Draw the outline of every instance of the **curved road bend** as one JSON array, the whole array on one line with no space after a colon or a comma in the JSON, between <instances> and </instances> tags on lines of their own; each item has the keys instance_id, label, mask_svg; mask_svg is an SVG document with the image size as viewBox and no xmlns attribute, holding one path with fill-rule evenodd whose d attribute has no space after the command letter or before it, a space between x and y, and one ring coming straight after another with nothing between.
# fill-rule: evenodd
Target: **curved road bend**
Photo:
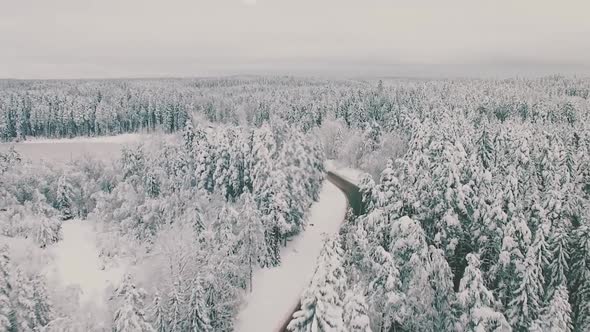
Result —
<instances>
[{"instance_id":1,"label":"curved road bend","mask_svg":"<svg viewBox=\"0 0 590 332\"><path fill-rule=\"evenodd\" d=\"M344 193L347 200L355 215L361 215L361 195L358 186L341 176L333 172L329 171L327 173L327 179ZM277 332L288 332L287 327L291 320L294 313L300 309L300 303L299 301L292 307L294 308L289 314Z\"/></svg>"}]
</instances>

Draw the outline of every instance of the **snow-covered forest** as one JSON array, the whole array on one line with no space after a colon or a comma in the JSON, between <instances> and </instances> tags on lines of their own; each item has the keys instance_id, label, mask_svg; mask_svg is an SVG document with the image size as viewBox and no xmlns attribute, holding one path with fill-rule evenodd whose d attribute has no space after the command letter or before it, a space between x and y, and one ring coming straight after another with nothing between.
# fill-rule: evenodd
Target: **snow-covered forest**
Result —
<instances>
[{"instance_id":1,"label":"snow-covered forest","mask_svg":"<svg viewBox=\"0 0 590 332\"><path fill-rule=\"evenodd\" d=\"M348 215L338 234L326 238L309 285L300 296L301 306L288 325L290 331L590 331L590 80L555 76L536 79L481 80L332 80L283 78L63 81L0 81L0 136L4 142L0 158L0 331L232 331L245 296L252 291L254 270L281 266L281 248L308 227L310 206L318 200L325 176L324 161L331 160L366 173L357 181L363 197L362 216ZM113 135L134 132L171 134L169 138L130 144L113 160L78 158L65 162L34 162L20 156L17 142L48 138ZM54 270L55 250L64 240L64 229L75 223L93 228L101 272L117 272L119 276L96 294L63 282Z\"/></svg>"}]
</instances>

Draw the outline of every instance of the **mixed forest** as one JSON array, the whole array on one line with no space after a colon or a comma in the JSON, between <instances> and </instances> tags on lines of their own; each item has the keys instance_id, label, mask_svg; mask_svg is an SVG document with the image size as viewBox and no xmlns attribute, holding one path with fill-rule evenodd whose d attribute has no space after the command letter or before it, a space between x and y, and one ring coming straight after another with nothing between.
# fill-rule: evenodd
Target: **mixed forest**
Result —
<instances>
[{"instance_id":1,"label":"mixed forest","mask_svg":"<svg viewBox=\"0 0 590 332\"><path fill-rule=\"evenodd\" d=\"M83 159L63 164L28 162L14 150L0 154L0 331L231 331L244 294L250 290L252 270L281 265L280 249L292 237L305 230L309 207L317 200L324 177L324 160L334 159L365 172L359 184L363 198L362 216L348 215L339 235L326 239L314 274L288 329L298 331L589 331L590 323L590 80L555 76L536 79L483 80L332 80L281 78L79 81L0 81L0 138L7 142L51 138L111 135L130 132L174 132L173 140L129 146L115 162ZM122 283L110 290L104 307L80 307L77 289L58 289L44 271L48 248L61 240L61 224L71 220L93 223L101 230L101 256L106 266L124 257L130 264Z\"/></svg>"}]
</instances>

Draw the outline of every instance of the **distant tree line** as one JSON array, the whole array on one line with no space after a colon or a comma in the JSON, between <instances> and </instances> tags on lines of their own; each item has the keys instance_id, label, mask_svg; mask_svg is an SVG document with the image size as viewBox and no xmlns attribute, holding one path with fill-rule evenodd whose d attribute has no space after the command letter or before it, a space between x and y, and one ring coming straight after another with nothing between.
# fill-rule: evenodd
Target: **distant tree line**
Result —
<instances>
[{"instance_id":1,"label":"distant tree line","mask_svg":"<svg viewBox=\"0 0 590 332\"><path fill-rule=\"evenodd\" d=\"M590 86L589 80L564 78L556 76L533 80L519 79L493 81L489 80L466 80L414 81L392 80L383 82L306 80L289 78L150 80L50 81L0 81L0 139L5 141L20 140L30 137L56 137L98 136L143 131L156 131L172 132L182 130L189 115L197 113L214 122L260 126L271 119L281 119L306 132L321 125L325 120L341 119L349 128L364 128L372 123L377 123L387 131L394 129L408 131L409 121L414 118L425 120L433 109L449 109L458 112L472 112L503 121L518 119L537 123L548 122L574 123L587 120L588 116L582 111L587 103Z\"/></svg>"}]
</instances>

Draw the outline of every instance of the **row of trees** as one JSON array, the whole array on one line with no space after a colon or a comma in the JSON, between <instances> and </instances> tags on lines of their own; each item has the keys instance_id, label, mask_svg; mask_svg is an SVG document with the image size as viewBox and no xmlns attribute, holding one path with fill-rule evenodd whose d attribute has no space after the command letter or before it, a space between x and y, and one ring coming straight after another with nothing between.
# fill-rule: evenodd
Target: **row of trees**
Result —
<instances>
[{"instance_id":1,"label":"row of trees","mask_svg":"<svg viewBox=\"0 0 590 332\"><path fill-rule=\"evenodd\" d=\"M327 119L340 119L350 128L365 128L367 124L375 122L388 130L408 131L409 120L417 116L422 119L431 118L430 110L439 108L452 109L458 112L472 112L502 121L517 119L539 123L550 122L574 123L588 120L588 115L581 111L587 107L590 85L588 80L557 77L548 77L534 80L520 79L496 81L486 80L442 80L438 81L392 80L377 84L360 81L332 81L286 78L154 80L50 81L0 81L0 139L5 141L20 140L30 137L63 137L108 135L130 132L158 130L168 132L181 131L187 118L196 113L200 114L210 121L216 122L259 126L270 120L282 119L305 132L319 126Z\"/></svg>"}]
</instances>

